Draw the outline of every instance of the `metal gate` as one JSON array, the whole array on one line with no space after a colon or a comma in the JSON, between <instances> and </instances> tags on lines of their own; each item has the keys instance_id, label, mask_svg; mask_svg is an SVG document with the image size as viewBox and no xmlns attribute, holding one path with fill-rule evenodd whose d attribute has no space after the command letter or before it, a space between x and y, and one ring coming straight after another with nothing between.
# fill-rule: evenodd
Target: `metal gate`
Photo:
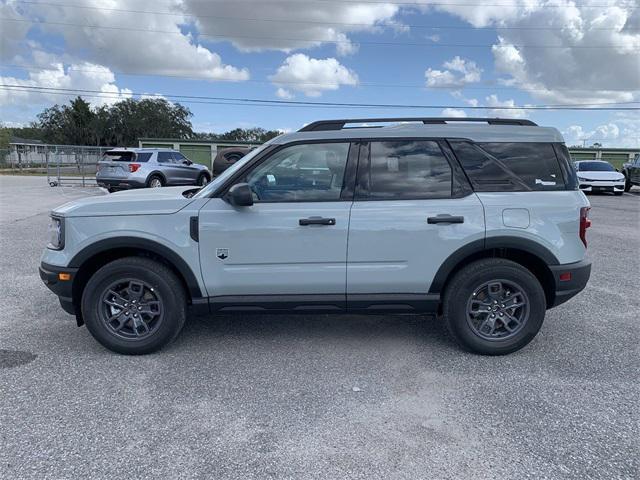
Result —
<instances>
[{"instance_id":1,"label":"metal gate","mask_svg":"<svg viewBox=\"0 0 640 480\"><path fill-rule=\"evenodd\" d=\"M12 170L27 173L46 173L47 181L50 186L97 186L95 179L98 163L104 153L114 147L102 147L67 145L31 144L10 144L10 160Z\"/></svg>"}]
</instances>

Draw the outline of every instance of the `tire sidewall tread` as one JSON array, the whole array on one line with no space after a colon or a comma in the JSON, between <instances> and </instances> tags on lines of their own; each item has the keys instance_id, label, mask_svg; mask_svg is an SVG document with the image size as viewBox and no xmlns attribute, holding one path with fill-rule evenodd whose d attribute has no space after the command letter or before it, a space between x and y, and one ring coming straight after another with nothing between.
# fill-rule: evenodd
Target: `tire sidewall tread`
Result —
<instances>
[{"instance_id":1,"label":"tire sidewall tread","mask_svg":"<svg viewBox=\"0 0 640 480\"><path fill-rule=\"evenodd\" d=\"M138 257L126 257L111 262L100 268L88 281L82 296L81 307L86 326L94 338L106 348L115 352L123 354L136 355L148 354L159 350L174 340L180 332L186 320L186 296L182 284L172 271L164 265L151 259ZM164 316L158 331L149 337L138 342L128 341L117 337L111 333L98 316L99 298L107 284L112 283L118 275L127 276L136 276L152 285L162 297Z\"/></svg>"},{"instance_id":2,"label":"tire sidewall tread","mask_svg":"<svg viewBox=\"0 0 640 480\"><path fill-rule=\"evenodd\" d=\"M543 323L546 311L546 298L542 287L536 277L522 265L510 260L495 258L490 258L476 261L461 269L448 284L445 294L443 305L443 315L449 331L458 344L466 350L475 353L486 355L504 355L519 350L528 344L537 334ZM475 288L482 283L497 278L502 278L516 282L525 290L529 300L529 317L526 324L520 332L510 339L492 341L484 339L474 333L467 323L466 316L467 303Z\"/></svg>"}]
</instances>

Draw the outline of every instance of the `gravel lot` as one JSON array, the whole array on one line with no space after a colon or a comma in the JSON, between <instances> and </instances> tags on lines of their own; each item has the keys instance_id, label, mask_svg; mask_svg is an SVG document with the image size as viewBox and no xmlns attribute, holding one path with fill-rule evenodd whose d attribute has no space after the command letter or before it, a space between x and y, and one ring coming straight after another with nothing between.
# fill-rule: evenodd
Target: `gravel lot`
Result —
<instances>
[{"instance_id":1,"label":"gravel lot","mask_svg":"<svg viewBox=\"0 0 640 480\"><path fill-rule=\"evenodd\" d=\"M1 278L0 341L0 477L5 478L321 478L466 478L637 478L640 474L639 296L640 260L640 195L591 196L593 228L588 232L594 274L584 293L550 312L539 336L525 349L507 357L491 358L462 353L447 336L442 324L432 318L401 316L225 316L190 319L178 341L161 353L144 357L121 357L105 350L59 308L56 297L42 284L36 271L46 235L47 210L67 200L97 191L50 188L42 177L0 177Z\"/></svg>"}]
</instances>

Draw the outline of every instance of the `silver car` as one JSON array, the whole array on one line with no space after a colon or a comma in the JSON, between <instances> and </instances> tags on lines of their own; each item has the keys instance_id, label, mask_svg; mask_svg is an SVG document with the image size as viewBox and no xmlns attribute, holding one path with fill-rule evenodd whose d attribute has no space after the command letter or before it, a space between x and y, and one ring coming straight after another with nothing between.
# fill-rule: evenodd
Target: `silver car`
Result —
<instances>
[{"instance_id":1,"label":"silver car","mask_svg":"<svg viewBox=\"0 0 640 480\"><path fill-rule=\"evenodd\" d=\"M154 188L166 186L193 185L204 186L211 180L211 174L206 166L194 163L177 151L169 149L127 148L125 149L114 149L106 152L99 163L96 175L96 180L99 185L106 188L111 192L125 189L149 187Z\"/></svg>"}]
</instances>

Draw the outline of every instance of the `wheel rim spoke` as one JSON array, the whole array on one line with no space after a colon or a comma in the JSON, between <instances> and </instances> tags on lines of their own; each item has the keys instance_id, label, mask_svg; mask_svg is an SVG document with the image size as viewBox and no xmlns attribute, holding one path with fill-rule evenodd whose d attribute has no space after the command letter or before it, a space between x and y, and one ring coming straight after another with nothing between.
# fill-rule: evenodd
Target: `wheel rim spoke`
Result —
<instances>
[{"instance_id":1,"label":"wheel rim spoke","mask_svg":"<svg viewBox=\"0 0 640 480\"><path fill-rule=\"evenodd\" d=\"M502 340L510 337L518 333L527 321L529 314L528 299L523 289L515 283L509 280L496 280L482 283L473 293L467 304L467 322L474 332L481 337L490 340Z\"/></svg>"},{"instance_id":2,"label":"wheel rim spoke","mask_svg":"<svg viewBox=\"0 0 640 480\"><path fill-rule=\"evenodd\" d=\"M98 313L104 324L114 335L130 340L138 340L153 334L163 320L163 303L154 287L141 280L130 278L117 281L104 290L101 300L101 306Z\"/></svg>"}]
</instances>

